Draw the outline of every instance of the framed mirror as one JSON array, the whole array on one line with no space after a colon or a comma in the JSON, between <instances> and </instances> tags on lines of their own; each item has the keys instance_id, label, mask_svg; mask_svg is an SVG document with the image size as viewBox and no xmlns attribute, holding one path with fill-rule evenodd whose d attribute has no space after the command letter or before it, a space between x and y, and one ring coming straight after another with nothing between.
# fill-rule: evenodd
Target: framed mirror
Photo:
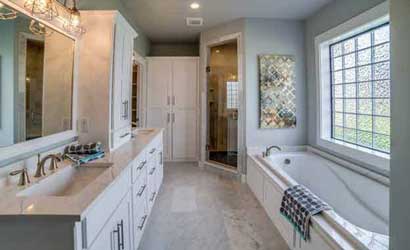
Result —
<instances>
[{"instance_id":1,"label":"framed mirror","mask_svg":"<svg viewBox=\"0 0 410 250\"><path fill-rule=\"evenodd\" d=\"M67 131L73 130L73 85L75 40L40 22L22 13L18 13L16 18L5 20L0 20L0 140L0 149L24 142L31 141L48 136L57 134Z\"/></svg>"}]
</instances>

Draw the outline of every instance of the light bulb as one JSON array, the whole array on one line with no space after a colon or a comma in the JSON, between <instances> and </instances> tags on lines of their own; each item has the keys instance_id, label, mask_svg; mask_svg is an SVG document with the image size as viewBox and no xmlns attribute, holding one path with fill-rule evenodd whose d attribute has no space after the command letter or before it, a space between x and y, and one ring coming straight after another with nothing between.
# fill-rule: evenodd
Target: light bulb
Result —
<instances>
[{"instance_id":1,"label":"light bulb","mask_svg":"<svg viewBox=\"0 0 410 250\"><path fill-rule=\"evenodd\" d=\"M79 12L73 12L71 15L71 24L76 27L78 27L79 26L81 22L80 20L80 16Z\"/></svg>"},{"instance_id":2,"label":"light bulb","mask_svg":"<svg viewBox=\"0 0 410 250\"><path fill-rule=\"evenodd\" d=\"M3 8L4 6L4 4L0 2L0 8Z\"/></svg>"},{"instance_id":3,"label":"light bulb","mask_svg":"<svg viewBox=\"0 0 410 250\"><path fill-rule=\"evenodd\" d=\"M195 2L193 2L192 4L191 2L190 8L193 9L199 9L200 7L199 3Z\"/></svg>"}]
</instances>

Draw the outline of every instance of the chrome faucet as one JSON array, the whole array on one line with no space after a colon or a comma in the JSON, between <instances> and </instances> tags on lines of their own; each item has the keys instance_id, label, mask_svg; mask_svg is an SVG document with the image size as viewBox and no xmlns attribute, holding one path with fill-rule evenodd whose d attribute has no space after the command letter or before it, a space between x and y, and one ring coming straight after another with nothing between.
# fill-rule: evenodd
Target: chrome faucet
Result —
<instances>
[{"instance_id":1,"label":"chrome faucet","mask_svg":"<svg viewBox=\"0 0 410 250\"><path fill-rule=\"evenodd\" d=\"M46 175L45 172L45 164L47 161L47 160L51 159L50 165L49 166L49 170L52 171L56 170L58 167L58 162L62 161L62 156L59 154L52 154L48 155L41 160L40 159L40 153L38 156L38 160L36 172L34 176L34 177L38 178Z\"/></svg>"},{"instance_id":2,"label":"chrome faucet","mask_svg":"<svg viewBox=\"0 0 410 250\"><path fill-rule=\"evenodd\" d=\"M263 157L267 157L270 156L270 151L273 149L277 149L278 151L282 151L281 147L274 145L267 147L265 151L264 153L263 151Z\"/></svg>"},{"instance_id":3,"label":"chrome faucet","mask_svg":"<svg viewBox=\"0 0 410 250\"><path fill-rule=\"evenodd\" d=\"M20 174L19 183L18 181L18 186L24 186L29 183L30 183L30 179L28 173L27 168L22 168L24 169L14 171L9 174L11 176L15 176L19 174Z\"/></svg>"}]
</instances>

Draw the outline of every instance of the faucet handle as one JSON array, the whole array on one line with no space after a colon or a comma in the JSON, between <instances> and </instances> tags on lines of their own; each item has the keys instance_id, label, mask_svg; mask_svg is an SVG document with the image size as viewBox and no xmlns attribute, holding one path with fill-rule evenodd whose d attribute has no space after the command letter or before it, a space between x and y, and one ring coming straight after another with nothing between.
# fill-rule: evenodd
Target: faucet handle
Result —
<instances>
[{"instance_id":1,"label":"faucet handle","mask_svg":"<svg viewBox=\"0 0 410 250\"><path fill-rule=\"evenodd\" d=\"M18 186L24 186L28 183L30 183L30 179L28 173L27 168L24 168L20 170L13 171L8 175L13 176L20 174L19 183L18 181Z\"/></svg>"}]
</instances>

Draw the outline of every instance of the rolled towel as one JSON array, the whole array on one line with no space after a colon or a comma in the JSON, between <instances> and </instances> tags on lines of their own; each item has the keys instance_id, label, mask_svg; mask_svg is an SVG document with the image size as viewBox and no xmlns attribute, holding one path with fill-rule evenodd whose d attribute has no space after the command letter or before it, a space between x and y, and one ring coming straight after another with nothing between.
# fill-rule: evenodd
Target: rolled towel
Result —
<instances>
[{"instance_id":1,"label":"rolled towel","mask_svg":"<svg viewBox=\"0 0 410 250\"><path fill-rule=\"evenodd\" d=\"M95 143L82 144L78 144L70 145L65 148L65 153L68 154L94 154L99 153L103 151L102 143L100 142L93 142Z\"/></svg>"}]
</instances>

